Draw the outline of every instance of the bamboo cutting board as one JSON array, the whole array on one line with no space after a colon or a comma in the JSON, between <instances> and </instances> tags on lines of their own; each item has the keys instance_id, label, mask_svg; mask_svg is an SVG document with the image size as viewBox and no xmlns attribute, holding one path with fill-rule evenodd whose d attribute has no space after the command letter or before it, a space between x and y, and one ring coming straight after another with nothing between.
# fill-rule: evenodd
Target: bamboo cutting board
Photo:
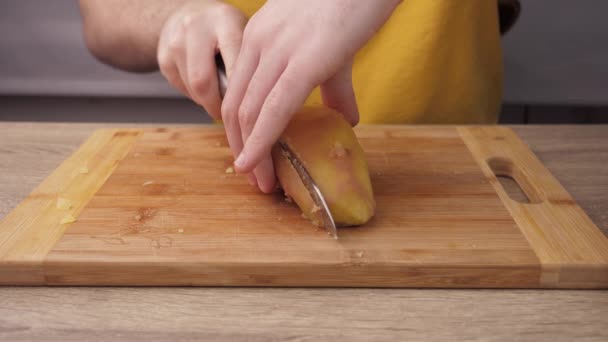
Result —
<instances>
[{"instance_id":1,"label":"bamboo cutting board","mask_svg":"<svg viewBox=\"0 0 608 342\"><path fill-rule=\"evenodd\" d=\"M233 161L221 127L166 129L99 130L0 223L0 284L95 285L175 285L427 287L608 288L608 240L513 131L502 127L426 127L370 126L356 129L367 156L377 203L376 217L364 227L340 229L337 242L302 218L297 207L284 201L282 195L262 195L248 185L244 177L226 171ZM506 175L516 179L529 199L526 204L511 198L496 177Z\"/></svg>"}]
</instances>

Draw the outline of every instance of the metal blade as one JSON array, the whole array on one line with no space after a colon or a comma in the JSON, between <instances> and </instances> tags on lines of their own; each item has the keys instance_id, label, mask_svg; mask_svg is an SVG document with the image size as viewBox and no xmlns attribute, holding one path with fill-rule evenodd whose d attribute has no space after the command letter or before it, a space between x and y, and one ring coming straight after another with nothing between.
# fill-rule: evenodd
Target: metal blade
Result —
<instances>
[{"instance_id":1,"label":"metal blade","mask_svg":"<svg viewBox=\"0 0 608 342\"><path fill-rule=\"evenodd\" d=\"M300 178L310 194L316 206L320 208L321 215L323 220L323 226L326 230L334 239L338 239L337 230L335 222L323 195L318 187L305 168L295 155L291 150L288 145L283 142L278 141L283 153L289 160L298 174Z\"/></svg>"},{"instance_id":2,"label":"metal blade","mask_svg":"<svg viewBox=\"0 0 608 342\"><path fill-rule=\"evenodd\" d=\"M220 54L217 54L215 58L217 70L218 81L218 85L220 94L220 98L223 99L227 88L227 77L224 63L222 58Z\"/></svg>"}]
</instances>

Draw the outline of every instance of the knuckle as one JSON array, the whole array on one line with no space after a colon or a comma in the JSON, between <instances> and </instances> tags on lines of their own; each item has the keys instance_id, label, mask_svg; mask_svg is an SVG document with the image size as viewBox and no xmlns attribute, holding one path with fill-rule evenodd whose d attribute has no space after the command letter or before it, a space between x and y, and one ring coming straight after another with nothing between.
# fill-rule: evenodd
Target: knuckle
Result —
<instances>
[{"instance_id":1,"label":"knuckle","mask_svg":"<svg viewBox=\"0 0 608 342\"><path fill-rule=\"evenodd\" d=\"M230 107L224 103L222 106L221 113L221 117L224 124L227 128L232 128L233 126L234 128L237 123L237 121L235 117L234 112L231 108L227 108Z\"/></svg>"},{"instance_id":2,"label":"knuckle","mask_svg":"<svg viewBox=\"0 0 608 342\"><path fill-rule=\"evenodd\" d=\"M260 27L260 24L266 21L267 17L265 20L263 12L264 8L263 8L253 14L250 18L248 22L248 26L255 27Z\"/></svg>"},{"instance_id":3,"label":"knuckle","mask_svg":"<svg viewBox=\"0 0 608 342\"><path fill-rule=\"evenodd\" d=\"M229 114L227 113L231 113L232 107L229 103L228 101L223 101L221 105L221 114L223 119L224 117L225 116Z\"/></svg>"},{"instance_id":4,"label":"knuckle","mask_svg":"<svg viewBox=\"0 0 608 342\"><path fill-rule=\"evenodd\" d=\"M260 38L259 29L256 28L254 24L249 23L245 28L243 32L243 41L250 45L254 46L259 45L261 39Z\"/></svg>"},{"instance_id":5,"label":"knuckle","mask_svg":"<svg viewBox=\"0 0 608 342\"><path fill-rule=\"evenodd\" d=\"M189 76L189 83L192 90L199 95L203 95L208 93L211 89L212 80L207 73L201 70L196 70L191 72Z\"/></svg>"},{"instance_id":6,"label":"knuckle","mask_svg":"<svg viewBox=\"0 0 608 342\"><path fill-rule=\"evenodd\" d=\"M217 18L221 18L221 20L225 19L226 18L232 18L243 17L243 14L236 8L228 4L224 3L220 3L215 7L214 14Z\"/></svg>"},{"instance_id":7,"label":"knuckle","mask_svg":"<svg viewBox=\"0 0 608 342\"><path fill-rule=\"evenodd\" d=\"M161 66L160 71L162 76L171 84L175 86L178 82L180 78L177 71L172 67L172 66L169 65L162 67Z\"/></svg>"},{"instance_id":8,"label":"knuckle","mask_svg":"<svg viewBox=\"0 0 608 342\"><path fill-rule=\"evenodd\" d=\"M169 54L174 54L179 53L183 51L185 47L185 38L184 29L179 28L168 34L167 38L166 49Z\"/></svg>"},{"instance_id":9,"label":"knuckle","mask_svg":"<svg viewBox=\"0 0 608 342\"><path fill-rule=\"evenodd\" d=\"M163 73L171 68L173 64L173 58L168 48L168 45L162 42L160 43L157 52L157 60L158 66L161 72L163 72Z\"/></svg>"},{"instance_id":10,"label":"knuckle","mask_svg":"<svg viewBox=\"0 0 608 342\"><path fill-rule=\"evenodd\" d=\"M184 48L183 39L181 35L177 34L170 38L170 39L168 43L168 47L169 53L174 54L179 54L183 52Z\"/></svg>"},{"instance_id":11,"label":"knuckle","mask_svg":"<svg viewBox=\"0 0 608 342\"><path fill-rule=\"evenodd\" d=\"M162 74L166 76L170 71L172 68L172 64L171 60L167 54L165 53L159 53L158 58L158 63L159 69Z\"/></svg>"},{"instance_id":12,"label":"knuckle","mask_svg":"<svg viewBox=\"0 0 608 342\"><path fill-rule=\"evenodd\" d=\"M252 33L251 22L247 25L243 31L243 40L246 41L250 41L252 38Z\"/></svg>"},{"instance_id":13,"label":"knuckle","mask_svg":"<svg viewBox=\"0 0 608 342\"><path fill-rule=\"evenodd\" d=\"M200 19L199 21L200 17L201 16L193 14L189 13L191 14L184 15L181 21L181 28L182 32L187 32L191 31L196 30L198 25L199 25Z\"/></svg>"}]
</instances>

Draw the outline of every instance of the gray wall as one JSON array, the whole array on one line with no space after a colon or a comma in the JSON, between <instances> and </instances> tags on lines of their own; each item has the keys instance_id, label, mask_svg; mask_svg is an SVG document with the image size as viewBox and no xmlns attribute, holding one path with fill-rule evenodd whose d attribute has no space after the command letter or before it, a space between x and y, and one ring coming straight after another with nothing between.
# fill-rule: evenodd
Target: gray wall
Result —
<instances>
[{"instance_id":1,"label":"gray wall","mask_svg":"<svg viewBox=\"0 0 608 342\"><path fill-rule=\"evenodd\" d=\"M504 39L506 77L505 101L513 103L580 104L608 105L608 20L604 20L608 7L608 0L523 0L524 9L519 23ZM76 0L3 0L0 4L0 94L124 96L152 96L175 97L179 95L167 86L159 74L135 75L114 70L95 61L88 53L83 44ZM449 1L468 1L464 0L444 0Z\"/></svg>"},{"instance_id":2,"label":"gray wall","mask_svg":"<svg viewBox=\"0 0 608 342\"><path fill-rule=\"evenodd\" d=\"M98 62L89 55L83 41L77 0L0 0L0 94L57 95L99 95L122 96L177 96L177 92L173 91L163 80L160 74L135 75L115 70Z\"/></svg>"},{"instance_id":3,"label":"gray wall","mask_svg":"<svg viewBox=\"0 0 608 342\"><path fill-rule=\"evenodd\" d=\"M504 37L505 73L506 101L515 103L582 104L608 105L608 21L606 17L608 10L608 0L522 0L523 10L520 20L513 30Z\"/></svg>"}]
</instances>

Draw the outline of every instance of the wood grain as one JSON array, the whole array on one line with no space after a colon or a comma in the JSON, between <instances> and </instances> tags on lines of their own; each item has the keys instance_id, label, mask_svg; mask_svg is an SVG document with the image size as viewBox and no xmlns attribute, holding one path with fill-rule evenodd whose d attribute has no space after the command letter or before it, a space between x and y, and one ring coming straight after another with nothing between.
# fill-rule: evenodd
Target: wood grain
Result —
<instances>
[{"instance_id":1,"label":"wood grain","mask_svg":"<svg viewBox=\"0 0 608 342\"><path fill-rule=\"evenodd\" d=\"M545 165L577 202L606 236L608 236L608 208L603 205L608 203L608 167L605 167L605 163L608 159L608 146L605 141L608 125L597 125L571 126L562 125L558 126L518 126L515 131L523 140L529 144L541 162Z\"/></svg>"},{"instance_id":2,"label":"wood grain","mask_svg":"<svg viewBox=\"0 0 608 342\"><path fill-rule=\"evenodd\" d=\"M252 189L242 177L224 172L233 161L223 133L219 128L147 130L45 260L46 282L50 284L111 285L377 286L456 287L537 287L539 276L538 260L477 165L454 128L366 127L357 131L368 156L379 209L375 220L361 228L344 229L338 242L328 239L323 231L313 228L293 205L285 203L280 195L265 196Z\"/></svg>"},{"instance_id":3,"label":"wood grain","mask_svg":"<svg viewBox=\"0 0 608 342\"><path fill-rule=\"evenodd\" d=\"M253 191L242 178L224 171L233 162L221 128L171 129L146 130L83 211L44 260L44 283L83 285L187 285L449 287L606 287L606 249L602 234L580 210L579 226L554 226L552 221L540 222L543 217L559 217L560 208L551 208L533 215L533 221L514 220L503 204L509 197L497 197L493 173L484 175L480 166L489 158L470 146L495 146L510 153L502 158L523 158L519 168L535 175L534 184L545 190L542 180L552 178L547 170L530 163L537 160L515 137L497 128L483 128L489 135L485 137L472 128L463 128L460 133L455 128L378 126L358 128L357 132L367 154L378 204L377 217L365 227L344 229L338 242L327 239L322 230L313 230L294 207L283 202L281 196L266 196ZM565 258L541 259L545 271L541 278L538 255L552 252L553 242L541 246L517 228L516 221L524 230L530 227L558 236L565 228L582 230L571 245L582 247L591 258L573 260L560 251L554 252ZM567 238L558 247L570 253ZM571 206L578 208L566 192L561 189ZM460 137L466 131L469 149ZM128 135L128 131L118 131L115 135ZM6 275L3 281L10 283L12 279ZM493 141L498 133L502 141Z\"/></svg>"},{"instance_id":4,"label":"wood grain","mask_svg":"<svg viewBox=\"0 0 608 342\"><path fill-rule=\"evenodd\" d=\"M109 340L164 341L168 340L259 341L460 341L604 341L608 336L605 327L605 318L608 314L608 297L604 291L532 291L528 290L506 291L477 290L341 289L213 288L67 288L0 288L0 313L6 313L0 321L0 336L5 340Z\"/></svg>"},{"instance_id":5,"label":"wood grain","mask_svg":"<svg viewBox=\"0 0 608 342\"><path fill-rule=\"evenodd\" d=\"M450 340L537 341L541 339L556 341L605 341L608 337L604 318L608 316L608 293L604 291L522 290L511 291L497 290L316 289L196 288L114 288L0 287L0 338L8 340L130 340L205 339L238 341L273 340L365 341L424 340ZM608 126L521 126L514 129L603 231L608 233L608 169L603 167L608 161ZM0 128L0 188L0 216L6 215L95 129L117 124L53 124L1 123Z\"/></svg>"},{"instance_id":6,"label":"wood grain","mask_svg":"<svg viewBox=\"0 0 608 342\"><path fill-rule=\"evenodd\" d=\"M505 205L532 246L541 263L543 270L541 285L551 287L608 287L608 240L560 184L517 137L509 128L470 127L458 129L464 140ZM512 199L496 179L496 175L508 176L515 179L529 199L529 203L521 203Z\"/></svg>"},{"instance_id":7,"label":"wood grain","mask_svg":"<svg viewBox=\"0 0 608 342\"><path fill-rule=\"evenodd\" d=\"M0 223L0 284L14 284L16 279L21 284L40 284L45 282L41 266L50 250L63 235L68 226L61 221L68 215L76 217L110 175L138 137L139 131L119 130L101 130L96 132L71 156L47 178L14 210ZM56 204L59 198L69 200L71 208L59 210ZM80 168L85 168L86 172L80 173Z\"/></svg>"}]
</instances>

